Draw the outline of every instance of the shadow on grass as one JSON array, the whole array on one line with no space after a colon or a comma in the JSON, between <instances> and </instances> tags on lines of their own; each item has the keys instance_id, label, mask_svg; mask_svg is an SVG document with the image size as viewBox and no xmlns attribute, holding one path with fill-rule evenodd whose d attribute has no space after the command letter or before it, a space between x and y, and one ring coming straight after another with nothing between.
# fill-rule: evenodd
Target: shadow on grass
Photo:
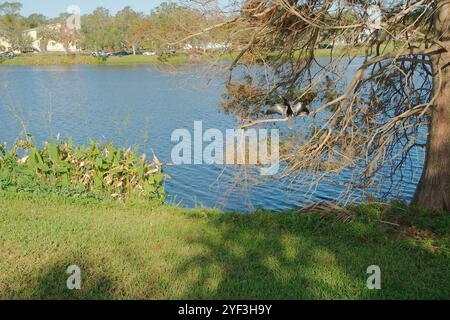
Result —
<instances>
[{"instance_id":1,"label":"shadow on grass","mask_svg":"<svg viewBox=\"0 0 450 320\"><path fill-rule=\"evenodd\" d=\"M363 223L354 222L348 225L336 224L330 221L322 223L293 215L280 216L266 215L259 215L255 217L235 216L225 216L210 222L215 229L220 230L220 236L215 238L205 234L199 234L189 242L203 246L203 252L185 261L176 271L178 278L193 273L198 276L178 298L229 299L396 299L438 298L449 299L450 295L447 285L450 279L449 258L444 255L435 254L409 244L390 240L379 226ZM382 273L382 290L368 290L367 285L367 268L372 265L380 266Z\"/></svg>"},{"instance_id":2,"label":"shadow on grass","mask_svg":"<svg viewBox=\"0 0 450 320\"><path fill-rule=\"evenodd\" d=\"M27 297L31 299L42 300L68 300L115 299L115 295L113 291L114 285L114 280L108 275L104 273L100 273L88 262L85 261L78 264L81 270L81 290L69 290L67 287L67 280L71 275L65 272L69 266L73 264L74 259L68 259L61 262L52 264L39 274L34 282L34 285L24 288L19 294L20 297ZM88 278L90 281L83 281Z\"/></svg>"},{"instance_id":3,"label":"shadow on grass","mask_svg":"<svg viewBox=\"0 0 450 320\"><path fill-rule=\"evenodd\" d=\"M179 239L176 259L167 251L160 258L168 261L162 269L151 269L155 256L144 251L135 250L130 239L117 232L113 242L114 262L121 261L119 271L111 272L113 267L93 253L73 253L39 268L39 273L18 291L7 293L5 298L46 299L158 299L162 298L177 299L367 299L375 298L396 299L449 299L448 284L450 279L449 256L431 252L407 242L389 239L379 226L356 221L348 225L338 224L328 221L321 222L315 217L300 217L296 215L262 214L252 216L226 215L206 217L192 215L186 218L186 223L195 224L197 232L167 229L167 239ZM82 289L73 291L66 289L67 269L75 260L82 271ZM365 270L371 265L381 266L382 290L368 290L366 286L368 275ZM144 246L152 246L151 238ZM127 278L119 278L125 274Z\"/></svg>"}]
</instances>

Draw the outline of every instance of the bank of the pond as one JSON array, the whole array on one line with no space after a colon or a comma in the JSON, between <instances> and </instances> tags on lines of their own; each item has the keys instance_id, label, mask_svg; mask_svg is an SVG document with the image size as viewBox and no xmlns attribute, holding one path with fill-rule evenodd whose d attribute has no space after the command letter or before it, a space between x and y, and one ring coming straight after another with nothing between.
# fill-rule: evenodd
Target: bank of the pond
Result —
<instances>
[{"instance_id":1,"label":"bank of the pond","mask_svg":"<svg viewBox=\"0 0 450 320\"><path fill-rule=\"evenodd\" d=\"M222 61L232 61L239 53L224 54L222 55L206 55L198 59L192 61L188 55L184 54L179 54L172 56L163 58L155 56L132 55L120 57L116 56L109 57L105 59L99 58L86 54L73 54L51 53L39 53L35 54L28 54L18 55L11 59L6 59L0 60L0 66L34 66L57 65L134 65L157 64L180 64L193 62L197 63L201 62ZM335 50L335 54L339 55L358 56L364 53L358 48L341 48ZM315 51L316 57L324 57L330 55L330 49L320 49ZM277 52L267 53L267 57L276 56Z\"/></svg>"},{"instance_id":2,"label":"bank of the pond","mask_svg":"<svg viewBox=\"0 0 450 320\"><path fill-rule=\"evenodd\" d=\"M145 64L183 63L189 62L188 56L184 55L177 55L163 59L153 56L133 55L121 57L110 57L106 59L99 58L84 54L27 54L25 55L19 55L11 59L5 59L0 62L0 66L33 66L56 65L122 65Z\"/></svg>"},{"instance_id":3,"label":"bank of the pond","mask_svg":"<svg viewBox=\"0 0 450 320\"><path fill-rule=\"evenodd\" d=\"M0 197L0 299L52 299L126 299L236 299L240 298L271 299L386 299L449 298L450 260L448 249L449 222L444 216L435 216L432 221L427 214L405 207L398 211L409 228L397 230L392 226L378 222L384 209L375 204L351 209L356 218L350 223L338 222L335 217L321 218L317 215L301 216L297 213L280 213L260 212L252 215L224 214L205 209L183 209L166 206L152 206L141 203L123 203L1 192ZM70 291L66 287L66 269L71 265L80 266L82 273L81 290ZM366 284L368 276L367 267L376 264L381 268L381 290L368 290Z\"/></svg>"}]
</instances>

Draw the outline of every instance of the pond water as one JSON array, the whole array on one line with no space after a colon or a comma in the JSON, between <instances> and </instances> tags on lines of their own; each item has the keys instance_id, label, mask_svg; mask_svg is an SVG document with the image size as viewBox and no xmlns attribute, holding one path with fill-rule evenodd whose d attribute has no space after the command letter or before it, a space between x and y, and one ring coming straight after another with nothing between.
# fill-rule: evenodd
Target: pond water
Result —
<instances>
[{"instance_id":1,"label":"pond water","mask_svg":"<svg viewBox=\"0 0 450 320\"><path fill-rule=\"evenodd\" d=\"M142 150L150 154L153 149L162 162L171 162L171 149L176 144L170 140L173 130L183 128L193 132L194 121L202 120L204 130L215 128L222 130L235 128L236 124L233 118L220 112L218 108L224 88L223 77L207 78L200 76L204 73L193 66L180 72L170 72L150 66L47 66L43 67L0 67L0 141L10 143L26 129L40 143L51 139L72 137L74 142L87 144L89 138L100 141L112 140L116 145L127 146L140 145ZM332 185L322 184L312 196L304 187L291 181L269 181L247 188L233 188L232 183L235 172L231 170L223 170L223 166L199 165L168 166L166 172L172 177L165 183L170 196L169 201L188 207L200 206L217 207L226 210L251 210L255 208L266 208L276 210L283 210L305 205L311 202L338 199L343 189ZM422 162L420 158L416 165L410 166L411 176L401 191L401 195L406 201L411 198L420 175ZM279 126L286 129L284 124Z\"/></svg>"}]
</instances>

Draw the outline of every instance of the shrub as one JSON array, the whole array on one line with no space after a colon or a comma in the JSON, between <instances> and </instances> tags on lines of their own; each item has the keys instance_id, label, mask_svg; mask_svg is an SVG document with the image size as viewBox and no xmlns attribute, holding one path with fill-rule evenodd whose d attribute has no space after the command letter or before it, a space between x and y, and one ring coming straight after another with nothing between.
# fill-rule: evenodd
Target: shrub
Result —
<instances>
[{"instance_id":1,"label":"shrub","mask_svg":"<svg viewBox=\"0 0 450 320\"><path fill-rule=\"evenodd\" d=\"M91 140L89 146L73 146L71 138L58 144L54 141L49 142L40 150L29 140L15 142L11 150L7 151L6 144L0 145L0 190L5 190L39 192L39 191L74 195L88 195L96 197L111 197L115 199L142 198L156 200L162 203L165 199L163 167L155 155L151 163L147 162L145 154L138 156L138 147L132 150L113 147L112 143L100 144Z\"/></svg>"}]
</instances>

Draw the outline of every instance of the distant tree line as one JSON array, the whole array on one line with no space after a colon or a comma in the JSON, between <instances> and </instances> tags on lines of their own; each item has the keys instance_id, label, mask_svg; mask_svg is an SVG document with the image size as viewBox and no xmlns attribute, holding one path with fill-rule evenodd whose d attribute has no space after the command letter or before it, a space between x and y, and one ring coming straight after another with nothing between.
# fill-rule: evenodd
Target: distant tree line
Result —
<instances>
[{"instance_id":1,"label":"distant tree line","mask_svg":"<svg viewBox=\"0 0 450 320\"><path fill-rule=\"evenodd\" d=\"M33 40L25 31L31 29L36 29L40 40L41 51L45 51L50 40L58 41L66 45L75 43L83 50L126 50L134 53L141 48L151 49L157 51L165 51L169 44L189 35L205 26L220 22L223 18L216 15L210 15L195 9L175 3L163 3L148 14L136 11L128 6L113 15L107 8L99 7L92 12L81 17L81 30L77 32L69 32L66 27L66 20L70 14L64 13L55 18L47 18L44 14L34 13L26 17L21 15L22 4L18 2L2 2L0 6L0 36L7 39L13 49L20 50L31 46ZM202 47L208 43L223 41L226 33L222 30L212 30L211 32L203 33L196 37L189 37L189 44L194 47ZM62 28L54 28L57 23ZM177 43L178 47L187 44Z\"/></svg>"}]
</instances>

